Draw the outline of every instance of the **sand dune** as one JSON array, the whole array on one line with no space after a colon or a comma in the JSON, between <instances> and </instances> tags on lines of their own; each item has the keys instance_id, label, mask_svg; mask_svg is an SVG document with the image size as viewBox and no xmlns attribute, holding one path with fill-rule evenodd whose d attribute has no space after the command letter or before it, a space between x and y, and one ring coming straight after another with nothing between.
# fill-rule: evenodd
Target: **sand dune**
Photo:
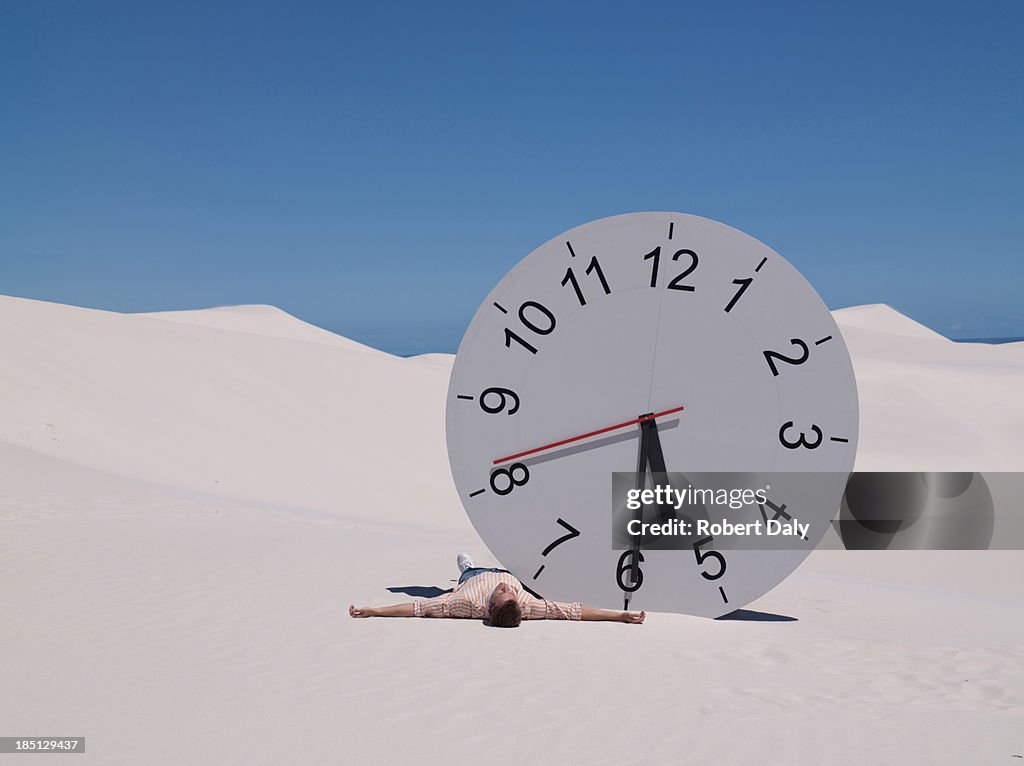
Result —
<instances>
[{"instance_id":1,"label":"sand dune","mask_svg":"<svg viewBox=\"0 0 1024 766\"><path fill-rule=\"evenodd\" d=\"M0 298L0 358L8 360L7 373L0 378L0 441L110 473L204 493L346 515L389 516L411 521L422 516L423 506L452 509L429 514L430 523L461 523L462 512L450 480L443 435L443 412L448 373L378 352L368 353L344 340L308 342L315 329L281 313L240 311L187 312L183 321L83 309L15 298ZM231 330L219 325L230 316Z\"/></svg>"},{"instance_id":2,"label":"sand dune","mask_svg":"<svg viewBox=\"0 0 1024 766\"><path fill-rule=\"evenodd\" d=\"M74 762L105 764L445 763L470 757L494 763L1012 763L1024 750L1024 590L1020 552L817 552L790 578L733 621L651 614L646 625L538 623L510 632L457 621L350 620L343 609L351 602L386 603L450 585L458 549L487 556L461 509L448 472L442 427L449 354L403 359L362 347L267 306L131 316L13 298L0 298L0 578L1 717L6 734L86 735L89 751ZM1024 347L952 343L883 306L835 312L854 360L862 402L860 469L1024 469Z\"/></svg>"},{"instance_id":3,"label":"sand dune","mask_svg":"<svg viewBox=\"0 0 1024 766\"><path fill-rule=\"evenodd\" d=\"M953 342L940 334L900 313L886 304L869 304L836 310L832 313L837 322L844 331L853 327L874 332L912 338L943 341L947 343Z\"/></svg>"},{"instance_id":4,"label":"sand dune","mask_svg":"<svg viewBox=\"0 0 1024 766\"><path fill-rule=\"evenodd\" d=\"M274 306L264 305L239 305L197 310L140 313L132 316L149 317L207 327L213 327L266 336L319 343L377 354L385 353L303 321Z\"/></svg>"},{"instance_id":5,"label":"sand dune","mask_svg":"<svg viewBox=\"0 0 1024 766\"><path fill-rule=\"evenodd\" d=\"M421 354L407 358L410 363L427 366L443 370L449 373L454 363L455 356L452 354L433 353L429 354Z\"/></svg>"},{"instance_id":6,"label":"sand dune","mask_svg":"<svg viewBox=\"0 0 1024 766\"><path fill-rule=\"evenodd\" d=\"M1024 387L1024 352L1008 345L954 343L881 304L836 311L835 316L851 354L858 385L861 411L860 439L856 470L947 470L1024 471Z\"/></svg>"}]
</instances>

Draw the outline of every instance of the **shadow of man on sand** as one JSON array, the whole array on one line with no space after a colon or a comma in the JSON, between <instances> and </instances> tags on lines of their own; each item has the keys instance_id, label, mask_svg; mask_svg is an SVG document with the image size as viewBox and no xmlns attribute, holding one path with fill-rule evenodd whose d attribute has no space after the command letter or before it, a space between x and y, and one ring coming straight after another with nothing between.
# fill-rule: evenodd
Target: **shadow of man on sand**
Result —
<instances>
[{"instance_id":1,"label":"shadow of man on sand","mask_svg":"<svg viewBox=\"0 0 1024 766\"><path fill-rule=\"evenodd\" d=\"M434 586L399 586L387 587L388 591L394 593L401 593L411 597L424 598L432 598L452 592L451 588L444 590Z\"/></svg>"}]
</instances>

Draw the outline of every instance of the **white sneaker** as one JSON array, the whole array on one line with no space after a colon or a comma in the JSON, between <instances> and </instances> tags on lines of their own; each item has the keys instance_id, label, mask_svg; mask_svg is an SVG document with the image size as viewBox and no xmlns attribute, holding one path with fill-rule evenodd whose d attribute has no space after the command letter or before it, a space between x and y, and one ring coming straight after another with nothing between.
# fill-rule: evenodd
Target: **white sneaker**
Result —
<instances>
[{"instance_id":1,"label":"white sneaker","mask_svg":"<svg viewBox=\"0 0 1024 766\"><path fill-rule=\"evenodd\" d=\"M457 563L460 574L475 566L469 554L464 552L457 555Z\"/></svg>"}]
</instances>

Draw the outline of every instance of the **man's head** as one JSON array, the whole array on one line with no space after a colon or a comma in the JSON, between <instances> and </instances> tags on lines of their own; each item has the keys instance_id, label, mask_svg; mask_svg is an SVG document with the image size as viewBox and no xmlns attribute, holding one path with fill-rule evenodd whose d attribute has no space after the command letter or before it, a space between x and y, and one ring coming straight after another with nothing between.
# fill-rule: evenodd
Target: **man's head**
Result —
<instances>
[{"instance_id":1,"label":"man's head","mask_svg":"<svg viewBox=\"0 0 1024 766\"><path fill-rule=\"evenodd\" d=\"M492 625L500 627L518 627L522 618L521 610L514 591L506 583L499 583L492 592L488 600L488 610L489 620Z\"/></svg>"}]
</instances>

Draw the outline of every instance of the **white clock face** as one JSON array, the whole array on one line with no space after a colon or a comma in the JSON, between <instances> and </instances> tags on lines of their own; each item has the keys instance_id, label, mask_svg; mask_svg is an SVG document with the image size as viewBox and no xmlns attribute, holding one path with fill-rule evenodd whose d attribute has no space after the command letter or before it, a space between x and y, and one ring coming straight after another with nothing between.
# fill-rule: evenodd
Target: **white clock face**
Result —
<instances>
[{"instance_id":1,"label":"white clock face","mask_svg":"<svg viewBox=\"0 0 1024 766\"><path fill-rule=\"evenodd\" d=\"M848 352L830 312L808 282L782 256L742 232L708 219L677 213L636 213L601 219L565 232L537 248L507 274L481 305L461 343L452 374L447 403L448 452L455 482L472 523L497 558L531 589L549 598L612 608L646 609L718 616L743 606L784 579L819 541L840 506L846 472L853 468L858 426L857 393ZM806 542L783 550L727 550L715 539L695 550L642 550L642 585L622 576L623 557L636 554L612 549L612 472L636 472L641 428L636 424L577 438L652 413L671 411L655 420L666 467L669 472L834 472L833 477L804 486L775 484L768 497L809 528ZM736 522L761 518L755 506L747 519L727 508L719 517ZM702 552L718 549L722 555L700 561Z\"/></svg>"}]
</instances>

